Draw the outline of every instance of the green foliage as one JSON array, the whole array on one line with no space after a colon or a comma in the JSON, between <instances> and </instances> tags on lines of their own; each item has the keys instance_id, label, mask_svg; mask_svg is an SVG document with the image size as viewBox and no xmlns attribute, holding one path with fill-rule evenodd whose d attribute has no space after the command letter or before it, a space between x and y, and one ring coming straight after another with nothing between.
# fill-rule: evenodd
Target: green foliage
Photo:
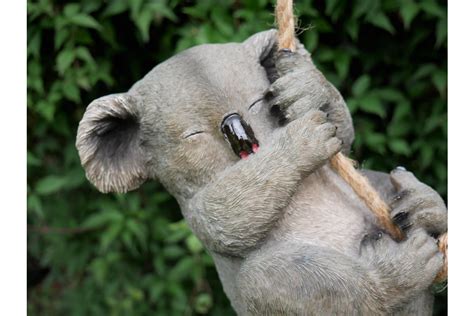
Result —
<instances>
[{"instance_id":1,"label":"green foliage","mask_svg":"<svg viewBox=\"0 0 474 316\"><path fill-rule=\"evenodd\" d=\"M87 104L101 95L125 91L156 64L182 50L201 43L239 41L256 32L273 26L272 3L268 1L203 0L196 3L179 0L115 0L107 1L79 0L73 3L57 0L28 0L28 89L28 254L32 261L29 273L28 311L32 314L59 315L150 315L233 314L219 282L211 259L183 222L177 204L158 183L149 182L139 190L125 195L101 195L86 180L74 146L77 127ZM447 179L447 117L446 100L447 62L446 2L434 0L391 0L327 1L323 3L301 0L296 6L302 28L310 27L299 36L312 53L316 64L343 94L353 115L356 135L352 156L361 162L362 167L386 171L402 164L446 197ZM43 280L38 275L39 267L49 267L49 272ZM445 302L436 306L438 315L445 310Z\"/></svg>"}]
</instances>

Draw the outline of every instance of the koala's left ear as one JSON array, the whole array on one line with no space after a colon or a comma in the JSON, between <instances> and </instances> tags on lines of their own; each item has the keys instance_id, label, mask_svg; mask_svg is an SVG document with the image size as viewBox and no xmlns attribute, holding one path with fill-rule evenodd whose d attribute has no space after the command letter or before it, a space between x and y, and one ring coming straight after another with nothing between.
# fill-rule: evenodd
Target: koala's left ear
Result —
<instances>
[{"instance_id":1,"label":"koala's left ear","mask_svg":"<svg viewBox=\"0 0 474 316\"><path fill-rule=\"evenodd\" d=\"M92 183L102 192L124 192L138 188L147 178L147 154L144 148L143 130L141 124L138 100L126 93L110 95L94 100L88 107L79 125L76 141L76 147L79 153L81 163L85 170L87 179Z\"/></svg>"}]
</instances>

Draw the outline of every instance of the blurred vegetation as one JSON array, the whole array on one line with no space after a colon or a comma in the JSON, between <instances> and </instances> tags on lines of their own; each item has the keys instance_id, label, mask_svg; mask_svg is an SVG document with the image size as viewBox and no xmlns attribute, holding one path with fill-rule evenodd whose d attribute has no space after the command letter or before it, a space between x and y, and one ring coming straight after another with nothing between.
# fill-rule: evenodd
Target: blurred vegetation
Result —
<instances>
[{"instance_id":1,"label":"blurred vegetation","mask_svg":"<svg viewBox=\"0 0 474 316\"><path fill-rule=\"evenodd\" d=\"M55 0L28 0L27 60L28 64L27 110L28 134L28 312L33 315L187 315L196 314L229 315L233 313L219 283L212 261L184 223L177 204L158 183L148 183L138 190L124 195L102 195L86 181L74 145L77 126L88 103L101 95L125 91L159 62L193 45L210 42L241 41L253 33L270 28L273 23L273 3L266 0L202 0L197 2L180 0L114 0L110 1L80 0L74 2ZM313 56L316 64L345 97L353 115L357 135L352 154L366 168L387 171L402 164L447 198L447 108L446 104L447 58L447 1L423 0L400 0L319 1L301 0L296 5L301 28L308 29L299 36ZM446 314L446 290L437 298L436 315Z\"/></svg>"}]
</instances>

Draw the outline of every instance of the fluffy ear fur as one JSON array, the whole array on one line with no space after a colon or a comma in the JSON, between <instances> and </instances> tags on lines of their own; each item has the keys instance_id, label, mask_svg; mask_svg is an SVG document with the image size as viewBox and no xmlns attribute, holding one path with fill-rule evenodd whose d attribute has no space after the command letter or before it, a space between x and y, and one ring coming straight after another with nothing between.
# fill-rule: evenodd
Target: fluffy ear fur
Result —
<instances>
[{"instance_id":1,"label":"fluffy ear fur","mask_svg":"<svg viewBox=\"0 0 474 316\"><path fill-rule=\"evenodd\" d=\"M126 93L107 96L94 100L88 107L79 125L76 143L82 165L86 172L86 177L102 192L124 192L138 188L147 178L146 164L147 156L144 149L139 106L136 99Z\"/></svg>"}]
</instances>

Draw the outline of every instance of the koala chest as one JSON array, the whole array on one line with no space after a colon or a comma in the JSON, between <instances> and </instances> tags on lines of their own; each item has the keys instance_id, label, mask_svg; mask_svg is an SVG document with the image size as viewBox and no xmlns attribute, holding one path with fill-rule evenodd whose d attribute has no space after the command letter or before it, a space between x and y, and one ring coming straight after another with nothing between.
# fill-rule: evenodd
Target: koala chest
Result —
<instances>
[{"instance_id":1,"label":"koala chest","mask_svg":"<svg viewBox=\"0 0 474 316\"><path fill-rule=\"evenodd\" d=\"M273 241L284 241L288 240L315 245L340 251L346 253L357 253L363 236L376 228L376 220L371 212L356 195L352 190L327 164L309 176L302 182L275 228L271 233Z\"/></svg>"}]
</instances>

